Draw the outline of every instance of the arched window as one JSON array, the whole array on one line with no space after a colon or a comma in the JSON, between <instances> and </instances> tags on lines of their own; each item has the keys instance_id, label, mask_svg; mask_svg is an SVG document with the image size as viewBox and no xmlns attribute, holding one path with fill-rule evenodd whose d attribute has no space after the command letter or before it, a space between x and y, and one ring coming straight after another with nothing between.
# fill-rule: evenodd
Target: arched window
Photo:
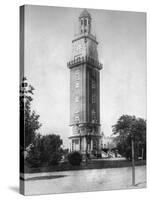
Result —
<instances>
[{"instance_id":1,"label":"arched window","mask_svg":"<svg viewBox=\"0 0 150 200\"><path fill-rule=\"evenodd\" d=\"M84 19L84 24L86 27L87 23L87 19Z\"/></svg>"}]
</instances>

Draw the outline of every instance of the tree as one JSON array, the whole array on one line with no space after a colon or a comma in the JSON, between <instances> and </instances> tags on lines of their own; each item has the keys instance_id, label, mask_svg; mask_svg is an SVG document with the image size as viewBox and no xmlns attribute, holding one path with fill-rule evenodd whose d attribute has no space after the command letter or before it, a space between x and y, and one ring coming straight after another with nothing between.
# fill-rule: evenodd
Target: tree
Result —
<instances>
[{"instance_id":1,"label":"tree","mask_svg":"<svg viewBox=\"0 0 150 200\"><path fill-rule=\"evenodd\" d=\"M26 164L32 167L39 167L41 165L41 161L40 159L41 155L40 148L40 138L41 136L39 135L35 137L37 138L35 139L34 140L33 144L29 145L27 149L28 154L27 155L26 159L27 163Z\"/></svg>"},{"instance_id":2,"label":"tree","mask_svg":"<svg viewBox=\"0 0 150 200\"><path fill-rule=\"evenodd\" d=\"M36 166L51 165L57 165L61 159L62 155L62 150L61 146L62 144L62 140L61 140L59 135L51 134L49 135L38 135L35 139L32 146L29 151L27 159L28 163L32 165L31 166L36 167Z\"/></svg>"},{"instance_id":3,"label":"tree","mask_svg":"<svg viewBox=\"0 0 150 200\"><path fill-rule=\"evenodd\" d=\"M34 110L33 112L31 109L31 103L33 99L32 97L34 88L30 85L27 83L27 79L24 77L22 80L20 87L20 142L21 148L25 150L26 148L27 147L33 142L38 130L41 126L41 125L38 120L39 119L39 115L36 114Z\"/></svg>"},{"instance_id":4,"label":"tree","mask_svg":"<svg viewBox=\"0 0 150 200\"><path fill-rule=\"evenodd\" d=\"M145 120L141 118L136 118L135 116L123 115L118 119L118 120L116 124L112 126L113 130L112 130L114 135L117 135L116 139L117 145L118 150L120 154L124 156L128 159L131 159L131 139L135 140L134 141L135 154L135 158L141 157L142 155L145 159L146 157L146 120Z\"/></svg>"},{"instance_id":5,"label":"tree","mask_svg":"<svg viewBox=\"0 0 150 200\"><path fill-rule=\"evenodd\" d=\"M44 162L48 162L49 165L53 165L58 164L58 163L61 159L62 155L62 150L61 146L62 144L62 140L61 140L59 135L51 134L50 135L46 135L41 137L41 150L40 148L41 156L41 161Z\"/></svg>"}]
</instances>

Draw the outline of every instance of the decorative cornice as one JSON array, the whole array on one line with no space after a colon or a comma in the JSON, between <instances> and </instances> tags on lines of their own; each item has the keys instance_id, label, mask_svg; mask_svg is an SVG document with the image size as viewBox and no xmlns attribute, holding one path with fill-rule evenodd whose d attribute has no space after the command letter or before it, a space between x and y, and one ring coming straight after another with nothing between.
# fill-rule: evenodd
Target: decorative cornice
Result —
<instances>
[{"instance_id":1,"label":"decorative cornice","mask_svg":"<svg viewBox=\"0 0 150 200\"><path fill-rule=\"evenodd\" d=\"M84 34L80 34L75 37L76 38L72 40L72 43L83 38L86 40L88 38L92 40L93 41L98 45L98 41L97 43L96 37L91 34L87 34L83 33Z\"/></svg>"}]
</instances>

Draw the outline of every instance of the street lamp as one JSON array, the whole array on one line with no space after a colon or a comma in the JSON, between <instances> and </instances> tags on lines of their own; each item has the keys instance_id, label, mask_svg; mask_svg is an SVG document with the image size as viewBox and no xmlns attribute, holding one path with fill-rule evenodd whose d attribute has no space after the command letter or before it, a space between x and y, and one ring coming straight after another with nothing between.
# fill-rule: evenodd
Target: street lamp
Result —
<instances>
[{"instance_id":1,"label":"street lamp","mask_svg":"<svg viewBox=\"0 0 150 200\"><path fill-rule=\"evenodd\" d=\"M131 130L130 129L131 137L131 142L132 156L132 185L135 186L135 150L134 152L135 148L134 150L135 143L134 145L135 139L135 133L134 128L136 121L135 120L135 116L132 121L132 124L130 128Z\"/></svg>"},{"instance_id":2,"label":"street lamp","mask_svg":"<svg viewBox=\"0 0 150 200\"><path fill-rule=\"evenodd\" d=\"M132 185L135 186L135 159L134 146L134 138L132 134L131 139L132 153Z\"/></svg>"}]
</instances>

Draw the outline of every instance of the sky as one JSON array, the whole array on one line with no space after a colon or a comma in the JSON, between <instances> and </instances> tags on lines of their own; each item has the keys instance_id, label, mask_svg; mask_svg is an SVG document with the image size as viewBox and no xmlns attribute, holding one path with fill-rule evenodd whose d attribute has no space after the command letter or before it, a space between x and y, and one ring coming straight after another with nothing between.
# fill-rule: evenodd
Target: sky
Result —
<instances>
[{"instance_id":1,"label":"sky","mask_svg":"<svg viewBox=\"0 0 150 200\"><path fill-rule=\"evenodd\" d=\"M40 116L39 120L42 124L40 131L41 134L48 134L53 133L60 134L65 147L69 146L68 138L71 134L71 130L69 126L69 70L66 63L71 59L72 41L78 30L78 17L83 9L75 8L67 8L43 6L33 6L27 5L25 9L25 75L31 85L35 88L32 107ZM99 43L98 47L99 61L103 64L103 68L100 73L100 105L101 129L107 137L112 134L112 127L117 121L120 116L124 114L133 115L146 119L146 17L145 13L134 12L116 11L98 10L88 9L92 18L92 30L95 35Z\"/></svg>"}]
</instances>

